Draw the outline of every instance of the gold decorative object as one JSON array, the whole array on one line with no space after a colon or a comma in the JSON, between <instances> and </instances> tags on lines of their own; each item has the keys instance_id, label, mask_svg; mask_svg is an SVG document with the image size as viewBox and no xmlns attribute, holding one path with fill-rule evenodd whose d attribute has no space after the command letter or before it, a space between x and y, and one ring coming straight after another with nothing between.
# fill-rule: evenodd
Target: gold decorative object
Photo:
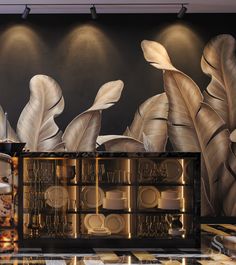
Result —
<instances>
[{"instance_id":1,"label":"gold decorative object","mask_svg":"<svg viewBox=\"0 0 236 265\"><path fill-rule=\"evenodd\" d=\"M67 151L85 151L83 152L95 151L96 145L96 139L99 134L101 125L101 111L110 107L120 99L121 93L123 89L123 83L120 79L116 81L112 81L105 84L100 88L95 99L94 103L91 108L90 108L72 120L67 127L62 137L66 147Z\"/></svg>"},{"instance_id":2,"label":"gold decorative object","mask_svg":"<svg viewBox=\"0 0 236 265\"><path fill-rule=\"evenodd\" d=\"M165 151L168 136L167 131L168 109L169 108L168 104L168 100L166 94L162 93L163 94L156 95L150 98L140 105L137 111L136 111L134 119L131 125L127 129L124 134L128 136L132 137L144 143L146 151L155 152L161 152Z\"/></svg>"},{"instance_id":3,"label":"gold decorative object","mask_svg":"<svg viewBox=\"0 0 236 265\"><path fill-rule=\"evenodd\" d=\"M26 148L32 151L51 151L57 144L61 143L61 139L62 133L59 129L54 120L54 117L58 115L63 111L64 107L64 100L60 86L56 82L56 81L49 77L44 75L35 75L30 81L30 99L28 103L23 110L19 118L17 126L17 133L19 137L21 142L26 142Z\"/></svg>"}]
</instances>

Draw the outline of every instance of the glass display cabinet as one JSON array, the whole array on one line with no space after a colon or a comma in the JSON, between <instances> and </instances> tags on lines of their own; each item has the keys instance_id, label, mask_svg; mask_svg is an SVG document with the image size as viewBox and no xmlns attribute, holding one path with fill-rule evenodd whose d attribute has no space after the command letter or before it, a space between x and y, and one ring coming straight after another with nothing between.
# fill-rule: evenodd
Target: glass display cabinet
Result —
<instances>
[{"instance_id":1,"label":"glass display cabinet","mask_svg":"<svg viewBox=\"0 0 236 265\"><path fill-rule=\"evenodd\" d=\"M97 152L95 153L23 153L20 157L20 181L19 206L20 244L24 246L57 247L63 246L66 242L67 246L84 247L169 247L173 246L194 247L199 246L199 222L198 218L200 213L200 153L119 153Z\"/></svg>"}]
</instances>

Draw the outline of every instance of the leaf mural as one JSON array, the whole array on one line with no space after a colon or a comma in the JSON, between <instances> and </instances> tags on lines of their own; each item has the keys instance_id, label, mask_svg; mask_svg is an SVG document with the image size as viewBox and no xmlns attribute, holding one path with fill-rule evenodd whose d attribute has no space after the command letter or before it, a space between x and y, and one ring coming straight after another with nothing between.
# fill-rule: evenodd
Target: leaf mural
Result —
<instances>
[{"instance_id":1,"label":"leaf mural","mask_svg":"<svg viewBox=\"0 0 236 265\"><path fill-rule=\"evenodd\" d=\"M143 143L131 137L120 135L107 135L103 136L98 136L97 141L97 145L100 146L104 144L106 149L106 151L113 152L145 152L144 146Z\"/></svg>"},{"instance_id":2,"label":"leaf mural","mask_svg":"<svg viewBox=\"0 0 236 265\"><path fill-rule=\"evenodd\" d=\"M78 152L79 151L88 152L95 151L96 145L96 140L99 134L101 125L101 111L110 107L114 105L120 98L123 89L124 83L120 80L112 81L105 84L100 88L97 94L93 104L90 108L81 114L76 117L70 122L65 131L62 138L65 143L66 149L68 151Z\"/></svg>"},{"instance_id":3,"label":"leaf mural","mask_svg":"<svg viewBox=\"0 0 236 265\"><path fill-rule=\"evenodd\" d=\"M227 159L222 169L222 173L221 174L225 177L221 179L220 178L220 182L219 186L220 190L220 194L225 194L225 199L223 202L223 211L224 215L229 216L236 216L236 198L235 194L236 190L236 128L230 135L230 139L231 141L229 154Z\"/></svg>"},{"instance_id":4,"label":"leaf mural","mask_svg":"<svg viewBox=\"0 0 236 265\"><path fill-rule=\"evenodd\" d=\"M64 107L64 100L61 89L55 80L48 76L44 75L35 75L30 81L30 99L20 115L17 125L17 133L19 137L22 142L26 142L26 148L32 151L49 151L53 150L55 146L61 143L62 132L59 129L54 120L55 117L59 115L63 111Z\"/></svg>"},{"instance_id":5,"label":"leaf mural","mask_svg":"<svg viewBox=\"0 0 236 265\"><path fill-rule=\"evenodd\" d=\"M236 128L236 58L235 54L236 42L234 38L230 35L225 34L219 35L211 40L204 49L203 54L201 61L201 65L203 72L211 77L211 81L206 89L204 93L205 102L212 106L217 112L224 120L229 128L230 132Z\"/></svg>"},{"instance_id":6,"label":"leaf mural","mask_svg":"<svg viewBox=\"0 0 236 265\"><path fill-rule=\"evenodd\" d=\"M220 214L218 187L218 173L228 154L229 136L229 132L225 127L225 123L219 115L207 104L203 102L203 97L200 90L193 80L173 66L165 49L161 44L151 41L142 41L142 47L145 59L155 67L164 71L163 72L164 84L169 103L168 128L169 136L175 151L194 152L200 151L202 155L202 184L203 182L202 211L202 215L215 214Z\"/></svg>"},{"instance_id":7,"label":"leaf mural","mask_svg":"<svg viewBox=\"0 0 236 265\"><path fill-rule=\"evenodd\" d=\"M0 107L0 141L4 141L6 140L14 142L19 142L19 140L16 134L12 128L8 120L7 123L7 140L6 137L6 126L5 115L3 110L1 106Z\"/></svg>"},{"instance_id":8,"label":"leaf mural","mask_svg":"<svg viewBox=\"0 0 236 265\"><path fill-rule=\"evenodd\" d=\"M127 129L124 134L128 136L132 137L142 142L145 142L146 150L153 152L164 152L166 145L168 136L167 131L168 107L168 100L166 94L162 92L162 94L157 95L150 98L140 105L137 111L136 111L134 119L131 125Z\"/></svg>"}]
</instances>

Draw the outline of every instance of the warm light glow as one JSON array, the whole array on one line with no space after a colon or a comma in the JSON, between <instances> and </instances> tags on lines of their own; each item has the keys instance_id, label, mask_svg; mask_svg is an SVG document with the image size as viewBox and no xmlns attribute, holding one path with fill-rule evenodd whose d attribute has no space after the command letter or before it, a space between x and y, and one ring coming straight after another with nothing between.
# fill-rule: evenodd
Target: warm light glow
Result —
<instances>
[{"instance_id":1,"label":"warm light glow","mask_svg":"<svg viewBox=\"0 0 236 265\"><path fill-rule=\"evenodd\" d=\"M24 25L14 25L7 28L0 36L0 52L1 62L4 63L4 62L9 63L10 60L13 65L19 66L19 64L24 65L28 65L30 69L34 68L33 69L41 71L42 67L42 63L41 65L44 50L46 47L44 43L40 38L38 34L35 33L33 29L28 26Z\"/></svg>"},{"instance_id":2,"label":"warm light glow","mask_svg":"<svg viewBox=\"0 0 236 265\"><path fill-rule=\"evenodd\" d=\"M202 51L204 46L204 43L200 36L189 26L187 24L179 23L175 23L177 24L172 24L164 28L163 30L159 32L155 39L157 41L161 43L166 48L171 59L176 66L179 66L174 62L178 62L189 67L190 64L196 64L197 67L199 67L200 60Z\"/></svg>"},{"instance_id":3,"label":"warm light glow","mask_svg":"<svg viewBox=\"0 0 236 265\"><path fill-rule=\"evenodd\" d=\"M62 56L65 63L63 69L71 73L75 71L74 66L77 64L76 73L79 73L78 62L81 62L79 67L89 71L95 69L101 73L102 70L106 75L112 70L111 63L113 60L117 64L122 63L122 58L112 41L109 38L102 29L93 23L88 23L86 24L80 24L74 27L65 37L61 43L58 47L57 52L60 56Z\"/></svg>"}]
</instances>

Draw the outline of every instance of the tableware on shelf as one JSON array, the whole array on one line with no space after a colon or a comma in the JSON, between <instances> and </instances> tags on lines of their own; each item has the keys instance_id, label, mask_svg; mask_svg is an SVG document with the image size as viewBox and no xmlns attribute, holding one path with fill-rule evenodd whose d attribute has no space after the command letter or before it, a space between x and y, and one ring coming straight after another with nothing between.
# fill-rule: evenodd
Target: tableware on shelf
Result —
<instances>
[{"instance_id":1,"label":"tableware on shelf","mask_svg":"<svg viewBox=\"0 0 236 265\"><path fill-rule=\"evenodd\" d=\"M166 215L160 215L156 216L150 215L139 215L137 220L138 226L137 232L139 237L158 237L167 236L168 234L169 224L166 219Z\"/></svg>"},{"instance_id":2,"label":"tableware on shelf","mask_svg":"<svg viewBox=\"0 0 236 265\"><path fill-rule=\"evenodd\" d=\"M75 199L68 199L68 208L67 206L68 211L77 211L77 200Z\"/></svg>"},{"instance_id":3,"label":"tableware on shelf","mask_svg":"<svg viewBox=\"0 0 236 265\"><path fill-rule=\"evenodd\" d=\"M151 181L152 179L152 174L151 174L153 169L155 168L155 164L152 160L148 159L142 159L139 164L138 166L138 170L139 180L142 182Z\"/></svg>"},{"instance_id":4,"label":"tableware on shelf","mask_svg":"<svg viewBox=\"0 0 236 265\"><path fill-rule=\"evenodd\" d=\"M158 199L160 198L160 193L157 188L156 188L153 186L143 186L139 188L138 195L138 199L139 207L144 208L152 208L156 207L158 203Z\"/></svg>"},{"instance_id":5,"label":"tableware on shelf","mask_svg":"<svg viewBox=\"0 0 236 265\"><path fill-rule=\"evenodd\" d=\"M181 164L178 159L166 159L161 163L161 167L165 170L167 175L167 179L165 179L169 182L174 182L178 181L180 177L181 177L183 172L183 168Z\"/></svg>"},{"instance_id":6,"label":"tableware on shelf","mask_svg":"<svg viewBox=\"0 0 236 265\"><path fill-rule=\"evenodd\" d=\"M171 216L170 227L168 231L169 235L176 236L180 236L184 235L185 231L185 229L183 229L183 225L181 221L180 222L181 215L177 214L175 214Z\"/></svg>"},{"instance_id":7,"label":"tableware on shelf","mask_svg":"<svg viewBox=\"0 0 236 265\"><path fill-rule=\"evenodd\" d=\"M111 214L107 216L106 215L105 222L105 227L106 227L110 230L112 234L117 234L121 232L125 227L125 221L122 215L116 214Z\"/></svg>"},{"instance_id":8,"label":"tableware on shelf","mask_svg":"<svg viewBox=\"0 0 236 265\"><path fill-rule=\"evenodd\" d=\"M103 164L99 164L98 167L98 180L99 182L103 182L106 180L104 179L105 173L105 165Z\"/></svg>"},{"instance_id":9,"label":"tableware on shelf","mask_svg":"<svg viewBox=\"0 0 236 265\"><path fill-rule=\"evenodd\" d=\"M96 236L107 236L111 235L111 231L106 227L98 227L96 228L88 229L88 234Z\"/></svg>"},{"instance_id":10,"label":"tableware on shelf","mask_svg":"<svg viewBox=\"0 0 236 265\"><path fill-rule=\"evenodd\" d=\"M125 195L125 192L118 190L111 190L106 192L106 196L103 200L103 208L107 209L120 210L126 208L127 208L127 199Z\"/></svg>"},{"instance_id":11,"label":"tableware on shelf","mask_svg":"<svg viewBox=\"0 0 236 265\"><path fill-rule=\"evenodd\" d=\"M63 180L70 181L74 179L76 174L75 166L65 165L56 165L56 175L59 179Z\"/></svg>"},{"instance_id":12,"label":"tableware on shelf","mask_svg":"<svg viewBox=\"0 0 236 265\"><path fill-rule=\"evenodd\" d=\"M103 190L102 190L99 186L97 191L95 186L87 186L85 187L84 187L81 193L81 198L83 202L85 207L88 208L95 208L97 206L101 206L103 202L104 194ZM96 196L96 192L99 192L98 193ZM97 196L97 198L95 197Z\"/></svg>"},{"instance_id":13,"label":"tableware on shelf","mask_svg":"<svg viewBox=\"0 0 236 265\"><path fill-rule=\"evenodd\" d=\"M97 228L102 228L104 227L105 217L103 214L86 214L84 218L84 225L87 230Z\"/></svg>"},{"instance_id":14,"label":"tableware on shelf","mask_svg":"<svg viewBox=\"0 0 236 265\"><path fill-rule=\"evenodd\" d=\"M106 175L107 175L107 182L110 183L115 183L115 172L113 171L108 171Z\"/></svg>"},{"instance_id":15,"label":"tableware on shelf","mask_svg":"<svg viewBox=\"0 0 236 265\"><path fill-rule=\"evenodd\" d=\"M89 208L94 208L97 206L101 206L103 201L104 195L104 191L99 187L97 188L98 190L96 191L96 187L94 186L87 186L85 187L84 187L81 193L81 198L84 204L84 207Z\"/></svg>"},{"instance_id":16,"label":"tableware on shelf","mask_svg":"<svg viewBox=\"0 0 236 265\"><path fill-rule=\"evenodd\" d=\"M171 190L161 191L161 196L162 197L158 198L158 208L162 209L175 210L179 210L181 208L182 202L183 199L178 196L180 195L178 191Z\"/></svg>"},{"instance_id":17,"label":"tableware on shelf","mask_svg":"<svg viewBox=\"0 0 236 265\"><path fill-rule=\"evenodd\" d=\"M55 208L59 208L63 207L67 205L69 196L66 188L65 188L61 186L51 186L45 191L44 196L45 201L50 207Z\"/></svg>"}]
</instances>

